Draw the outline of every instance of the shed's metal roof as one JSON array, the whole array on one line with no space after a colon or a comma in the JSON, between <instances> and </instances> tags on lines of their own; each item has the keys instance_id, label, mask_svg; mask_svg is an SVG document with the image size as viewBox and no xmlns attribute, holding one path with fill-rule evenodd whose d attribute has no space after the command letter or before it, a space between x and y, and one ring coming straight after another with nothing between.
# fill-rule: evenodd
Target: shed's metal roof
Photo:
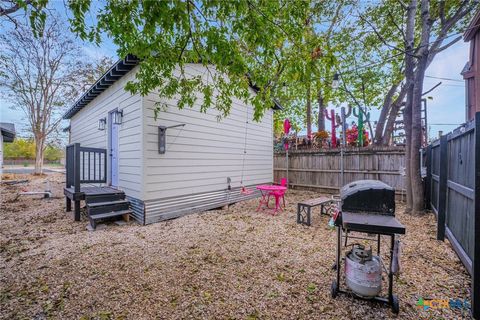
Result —
<instances>
[{"instance_id":1,"label":"shed's metal roof","mask_svg":"<svg viewBox=\"0 0 480 320\"><path fill-rule=\"evenodd\" d=\"M0 128L1 134L3 137L3 142L13 142L15 138L16 133L15 132L15 127L13 123L0 123Z\"/></svg>"},{"instance_id":2,"label":"shed's metal roof","mask_svg":"<svg viewBox=\"0 0 480 320\"><path fill-rule=\"evenodd\" d=\"M127 57L118 61L87 90L63 116L63 119L70 119L90 102L94 100L99 95L139 64L140 59L133 55L127 55ZM283 109L279 102L275 98L273 109L278 110ZM251 83L250 86L255 92L258 92L259 88Z\"/></svg>"},{"instance_id":3,"label":"shed's metal roof","mask_svg":"<svg viewBox=\"0 0 480 320\"><path fill-rule=\"evenodd\" d=\"M118 61L83 94L63 116L64 119L69 119L73 117L77 112L84 108L87 104L95 99L95 98L112 85L118 80L134 68L139 63L139 59L132 55L127 55L125 59L122 59Z\"/></svg>"}]
</instances>

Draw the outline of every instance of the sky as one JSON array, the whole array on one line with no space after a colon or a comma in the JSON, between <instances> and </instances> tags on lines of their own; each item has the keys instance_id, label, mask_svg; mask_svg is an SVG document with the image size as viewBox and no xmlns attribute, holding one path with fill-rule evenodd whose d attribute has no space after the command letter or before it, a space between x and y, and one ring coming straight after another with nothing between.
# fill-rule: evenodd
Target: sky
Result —
<instances>
[{"instance_id":1,"label":"sky","mask_svg":"<svg viewBox=\"0 0 480 320\"><path fill-rule=\"evenodd\" d=\"M445 133L451 131L459 125L465 122L465 87L460 73L468 59L469 45L461 40L459 42L437 55L432 63L427 70L426 75L434 77L453 79L455 80L446 80L430 78L426 77L424 87L426 91L442 80L442 85L429 94L433 99L428 101L427 112L429 136L434 137L438 136L438 131L442 130ZM102 44L98 47L92 44L77 40L82 49L85 56L96 59L106 55L117 59L116 47L110 40L104 37ZM18 110L12 110L10 105L0 97L0 122L11 122L15 123L20 132L20 136L25 136L25 131L20 129L26 124L23 113ZM66 19L67 13L64 7L63 1L52 1L50 5ZM372 122L378 119L379 110L371 110L371 116L370 118ZM3 30L7 30L9 26L0 25ZM69 123L65 121L62 125L66 127Z\"/></svg>"}]
</instances>

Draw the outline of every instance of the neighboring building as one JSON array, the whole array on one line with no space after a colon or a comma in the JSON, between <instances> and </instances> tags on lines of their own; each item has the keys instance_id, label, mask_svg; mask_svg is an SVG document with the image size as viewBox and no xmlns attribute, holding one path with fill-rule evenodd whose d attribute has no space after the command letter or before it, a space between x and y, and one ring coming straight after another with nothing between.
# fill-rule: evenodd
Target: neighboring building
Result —
<instances>
[{"instance_id":1,"label":"neighboring building","mask_svg":"<svg viewBox=\"0 0 480 320\"><path fill-rule=\"evenodd\" d=\"M0 138L0 176L3 172L3 143L10 143L14 141L15 137L15 127L13 123L0 123L0 133L1 131Z\"/></svg>"},{"instance_id":2,"label":"neighboring building","mask_svg":"<svg viewBox=\"0 0 480 320\"><path fill-rule=\"evenodd\" d=\"M466 120L468 121L473 119L476 112L480 112L480 9L474 17L467 28L467 30L464 34L464 42L470 42L470 46L469 59L461 73L466 82Z\"/></svg>"},{"instance_id":3,"label":"neighboring building","mask_svg":"<svg viewBox=\"0 0 480 320\"><path fill-rule=\"evenodd\" d=\"M80 143L80 147L107 148L107 184L125 192L135 219L144 224L177 217L188 213L215 208L257 195L258 193L248 195L239 192L241 186L251 186L273 182L273 109L280 108L278 104L268 110L259 122L253 121L253 107L234 97L229 116L217 122L218 111L212 109L203 114L200 110L201 99L191 108L177 109L175 99L162 99L155 92L143 97L139 94L131 94L124 89L127 82L133 80L138 69L138 60L130 56L118 62L70 108L63 118L70 119L70 143ZM206 68L200 64L189 64L185 66L188 75L207 77ZM166 127L166 144L161 146L161 127ZM121 125L114 124L115 110L121 113ZM161 104L164 108L154 120L154 107ZM252 86L252 95L257 91ZM160 149L166 147L163 154Z\"/></svg>"}]
</instances>

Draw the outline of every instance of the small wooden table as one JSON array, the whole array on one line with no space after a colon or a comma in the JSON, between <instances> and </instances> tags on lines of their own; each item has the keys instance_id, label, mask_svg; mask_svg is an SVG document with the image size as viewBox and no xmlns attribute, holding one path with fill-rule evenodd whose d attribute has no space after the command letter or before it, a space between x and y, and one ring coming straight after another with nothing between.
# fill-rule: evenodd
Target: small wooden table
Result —
<instances>
[{"instance_id":1,"label":"small wooden table","mask_svg":"<svg viewBox=\"0 0 480 320\"><path fill-rule=\"evenodd\" d=\"M311 210L313 207L320 206L320 215L324 214L328 214L327 210L325 210L326 206L329 206L337 203L341 200L333 197L329 197L323 196L322 197L310 199L305 201L299 202L297 205L297 223L306 225L311 226Z\"/></svg>"},{"instance_id":2,"label":"small wooden table","mask_svg":"<svg viewBox=\"0 0 480 320\"><path fill-rule=\"evenodd\" d=\"M261 192L262 196L261 200L260 198L260 203L257 209L257 211L261 210L262 209L269 209L268 202L269 198L268 196L270 192L279 191L286 191L288 187L276 185L260 185L256 187ZM277 213L277 211L281 209L280 207L278 198L276 198L275 204L275 208L273 208L273 214Z\"/></svg>"}]
</instances>

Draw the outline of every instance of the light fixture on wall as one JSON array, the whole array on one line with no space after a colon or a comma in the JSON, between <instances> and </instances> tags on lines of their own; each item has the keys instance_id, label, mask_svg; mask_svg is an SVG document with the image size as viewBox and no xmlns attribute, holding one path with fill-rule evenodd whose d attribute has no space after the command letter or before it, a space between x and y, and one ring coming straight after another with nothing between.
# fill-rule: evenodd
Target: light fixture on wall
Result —
<instances>
[{"instance_id":1,"label":"light fixture on wall","mask_svg":"<svg viewBox=\"0 0 480 320\"><path fill-rule=\"evenodd\" d=\"M98 130L105 130L106 126L106 118L101 118L103 119L99 119L98 124Z\"/></svg>"},{"instance_id":2,"label":"light fixture on wall","mask_svg":"<svg viewBox=\"0 0 480 320\"><path fill-rule=\"evenodd\" d=\"M158 129L158 150L159 154L165 154L166 150L166 133L167 129L172 128L183 127L186 125L184 124L176 124L178 125L166 126L159 126Z\"/></svg>"},{"instance_id":3,"label":"light fixture on wall","mask_svg":"<svg viewBox=\"0 0 480 320\"><path fill-rule=\"evenodd\" d=\"M113 123L118 125L122 124L123 116L123 110L117 110L113 112Z\"/></svg>"}]
</instances>

